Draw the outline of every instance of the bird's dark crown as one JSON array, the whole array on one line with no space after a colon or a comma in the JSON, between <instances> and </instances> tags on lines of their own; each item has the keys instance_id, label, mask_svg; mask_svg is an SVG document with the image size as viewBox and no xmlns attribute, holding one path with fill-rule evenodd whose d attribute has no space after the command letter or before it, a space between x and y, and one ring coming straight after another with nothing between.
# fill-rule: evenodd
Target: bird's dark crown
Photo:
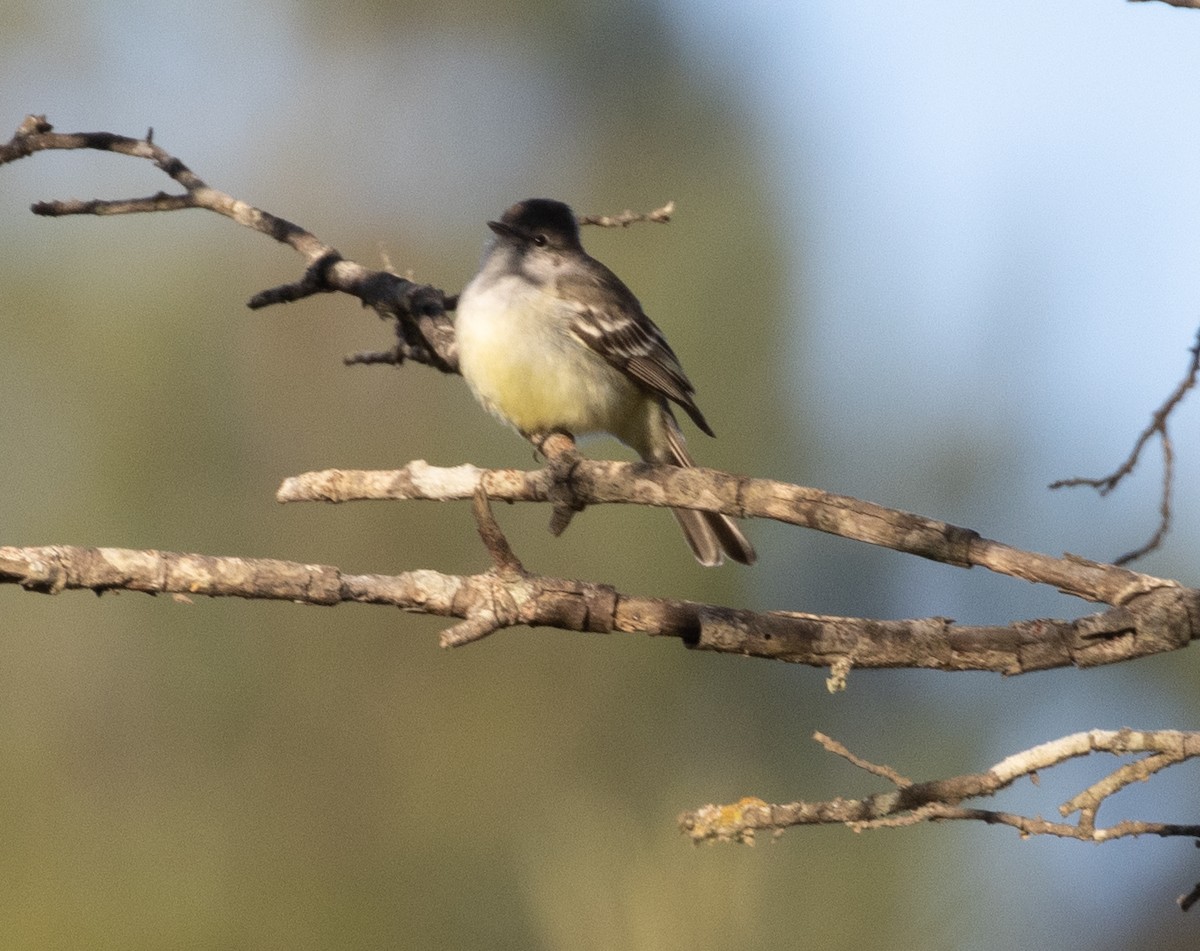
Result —
<instances>
[{"instance_id":1,"label":"bird's dark crown","mask_svg":"<svg viewBox=\"0 0 1200 951\"><path fill-rule=\"evenodd\" d=\"M499 221L488 222L489 227L499 235L531 242L537 245L564 248L578 247L580 243L578 223L570 207L556 200L541 198L533 198L516 203L506 210Z\"/></svg>"}]
</instances>

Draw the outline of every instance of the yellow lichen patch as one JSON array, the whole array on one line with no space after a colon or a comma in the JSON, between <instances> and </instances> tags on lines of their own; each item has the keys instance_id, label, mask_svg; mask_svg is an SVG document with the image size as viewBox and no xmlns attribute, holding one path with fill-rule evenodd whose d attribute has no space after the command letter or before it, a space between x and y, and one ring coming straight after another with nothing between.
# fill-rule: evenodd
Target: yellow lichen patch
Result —
<instances>
[{"instance_id":1,"label":"yellow lichen patch","mask_svg":"<svg viewBox=\"0 0 1200 951\"><path fill-rule=\"evenodd\" d=\"M735 803L720 805L707 805L681 817L681 829L696 842L705 840L732 841L753 845L756 827L762 824L762 815L752 815L760 810L766 812L771 807L758 797L744 797Z\"/></svg>"}]
</instances>

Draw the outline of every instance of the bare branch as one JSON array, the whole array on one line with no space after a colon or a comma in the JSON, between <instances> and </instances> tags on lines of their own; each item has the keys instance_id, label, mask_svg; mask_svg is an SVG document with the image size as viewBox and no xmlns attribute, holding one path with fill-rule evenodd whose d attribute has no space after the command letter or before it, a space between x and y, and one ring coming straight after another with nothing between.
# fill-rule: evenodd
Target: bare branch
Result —
<instances>
[{"instance_id":1,"label":"bare branch","mask_svg":"<svg viewBox=\"0 0 1200 951\"><path fill-rule=\"evenodd\" d=\"M1104 842L1132 836L1200 837L1200 826L1126 820L1101 829L1093 821L1099 805L1120 790L1158 770L1200 756L1200 732L1140 731L1124 728L1117 731L1094 730L1065 737L1009 757L985 772L917 783L909 782L887 767L878 767L844 751L844 747L819 734L814 739L867 771L887 778L897 789L857 799L841 798L827 801L772 804L750 796L730 805L708 805L679 816L680 829L694 841L734 841L752 843L758 832L767 831L777 835L792 825L844 824L856 831L914 825L924 821L972 820L1015 827L1023 836L1052 835L1094 842ZM963 800L992 796L1021 777L1033 776L1065 761L1099 752L1121 756L1148 754L1116 770L1107 778L1058 808L1065 817L1078 810L1081 815L1078 825L1011 813L962 807Z\"/></svg>"},{"instance_id":2,"label":"bare branch","mask_svg":"<svg viewBox=\"0 0 1200 951\"><path fill-rule=\"evenodd\" d=\"M1113 609L1074 620L1035 619L1004 626L960 626L945 618L885 621L782 612L758 613L708 607L691 614L677 633L689 646L831 668L839 685L852 667L921 667L945 670L990 670L1012 675L1040 669L1108 664L1183 647L1200 634L1200 592L1171 581L1068 555L1058 558L1013 548L957 526L814 489L709 470L576 459L567 470L554 463L542 470L482 470L469 465L446 469L415 461L401 470L377 472L326 470L289 478L278 490L277 500L342 502L369 499L470 499L480 490L495 500L553 502L558 506L616 502L706 509L740 517L766 517L966 567L976 566L1056 588L1074 596L1111 605ZM634 616L633 626L616 628L668 634L650 619Z\"/></svg>"},{"instance_id":3,"label":"bare branch","mask_svg":"<svg viewBox=\"0 0 1200 951\"><path fill-rule=\"evenodd\" d=\"M523 566L515 554L495 518L484 490L479 486L473 496L473 511L480 537L493 560L496 572L505 576L520 577L526 574Z\"/></svg>"},{"instance_id":4,"label":"bare branch","mask_svg":"<svg viewBox=\"0 0 1200 951\"><path fill-rule=\"evenodd\" d=\"M895 785L902 788L912 785L912 780L905 777L889 766L871 763L848 750L844 745L820 732L813 734L813 739L831 752L845 759L861 769L886 779Z\"/></svg>"},{"instance_id":5,"label":"bare branch","mask_svg":"<svg viewBox=\"0 0 1200 951\"><path fill-rule=\"evenodd\" d=\"M628 227L631 223L646 222L666 223L670 221L675 209L675 204L672 200L663 206L653 211L646 213L633 212L627 209L617 215L586 215L577 217L580 225L594 225L607 228L618 227Z\"/></svg>"},{"instance_id":6,"label":"bare branch","mask_svg":"<svg viewBox=\"0 0 1200 951\"><path fill-rule=\"evenodd\" d=\"M152 129L143 140L102 132L56 134L45 116L27 116L10 141L0 146L0 166L43 150L102 150L149 160L185 189L179 194L158 193L141 198L43 201L32 205L33 213L46 216L131 214L201 208L226 216L241 225L288 244L305 259L305 271L298 280L259 292L247 304L253 309L300 300L319 293L342 292L358 298L385 319L393 320L397 343L389 350L355 354L345 359L346 365L420 363L447 373L458 373L457 348L449 313L454 310L458 297L428 285L417 284L387 271L372 270L348 259L304 228L210 187L183 163L153 142ZM647 214L625 211L615 216L585 216L580 223L623 228L636 221L668 222L674 210L673 201Z\"/></svg>"},{"instance_id":7,"label":"bare branch","mask_svg":"<svg viewBox=\"0 0 1200 951\"><path fill-rule=\"evenodd\" d=\"M496 567L484 575L458 576L420 569L395 575L348 575L333 567L272 560L61 546L45 548L0 548L0 583L15 583L35 592L56 593L64 589L127 590L221 597L266 598L327 605L348 601L387 604L415 612L458 618L468 623L445 633L444 645L466 643L508 626L541 626L581 632L635 632L679 638L686 647L830 668L844 676L853 667L991 671L1010 675L1058 667L1091 667L1178 649L1197 636L1195 618L1200 617L1200 592L1147 576L1138 596L1115 608L1078 619L1018 621L1008 626L959 626L948 619L880 620L782 612L758 612L700 603L623 594L606 585L525 573L485 507L477 504L477 518ZM488 479L470 481L472 499L480 484L491 498L506 498ZM463 476L459 470L433 470L435 478ZM433 480L423 482L425 488L438 488Z\"/></svg>"},{"instance_id":8,"label":"bare branch","mask_svg":"<svg viewBox=\"0 0 1200 951\"><path fill-rule=\"evenodd\" d=\"M1171 502L1174 473L1174 461L1173 448L1167 428L1167 419L1189 390L1195 386L1200 372L1200 331L1198 331L1196 341L1190 349L1191 359L1184 377L1164 403L1154 413L1150 423L1139 436L1130 454L1118 468L1106 476L1095 478L1077 477L1055 481L1048 488L1057 489L1065 487L1088 486L1096 489L1101 496L1107 495L1136 467L1142 451L1152 437L1158 434L1163 456L1163 470L1159 509L1160 513L1159 525L1150 539L1141 546L1115 559L1114 564L1123 565L1135 560L1158 548L1169 530L1171 519Z\"/></svg>"},{"instance_id":9,"label":"bare branch","mask_svg":"<svg viewBox=\"0 0 1200 951\"><path fill-rule=\"evenodd\" d=\"M299 280L258 293L248 302L251 308L291 302L319 293L342 292L358 298L384 318L394 321L397 344L378 360L353 362L422 363L446 373L457 373L457 349L448 312L454 301L437 288L413 283L388 272L372 270L348 260L304 228L210 187L181 161L153 143L151 135L139 140L106 132L56 133L44 116L27 116L10 142L0 145L0 166L41 151L92 149L147 159L184 188L181 194L168 195L162 192L145 198L44 201L31 206L35 214L53 217L82 214L108 215L202 208L217 213L293 248L305 260L305 271Z\"/></svg>"},{"instance_id":10,"label":"bare branch","mask_svg":"<svg viewBox=\"0 0 1200 951\"><path fill-rule=\"evenodd\" d=\"M391 605L411 612L476 621L499 621L499 626L528 625L586 632L607 632L616 629L618 620L631 630L618 611L618 594L608 586L526 575L510 569L465 577L424 570L389 575L345 573L334 567L275 560L122 549L52 546L28 548L0 547L0 584L17 584L30 591L54 595L66 590L90 590L97 593L113 590L278 600L326 606L347 602ZM624 599L620 612L633 611L652 621L704 607L683 602L656 604L646 599ZM681 637L681 621L664 622L659 632Z\"/></svg>"},{"instance_id":11,"label":"bare branch","mask_svg":"<svg viewBox=\"0 0 1200 951\"><path fill-rule=\"evenodd\" d=\"M483 470L470 465L439 469L419 460L395 471L322 470L287 478L276 493L277 501L434 500L469 500L480 486L491 500L559 503L567 491L574 506L619 503L702 509L740 517L766 518L912 554L960 567L977 567L1053 587L1086 600L1118 606L1160 588L1178 588L1178 583L1069 555L1058 557L1025 551L980 536L972 530L818 489L698 467L687 468L575 458L566 474L554 465L542 470ZM568 488L561 488L562 479L570 479Z\"/></svg>"}]
</instances>

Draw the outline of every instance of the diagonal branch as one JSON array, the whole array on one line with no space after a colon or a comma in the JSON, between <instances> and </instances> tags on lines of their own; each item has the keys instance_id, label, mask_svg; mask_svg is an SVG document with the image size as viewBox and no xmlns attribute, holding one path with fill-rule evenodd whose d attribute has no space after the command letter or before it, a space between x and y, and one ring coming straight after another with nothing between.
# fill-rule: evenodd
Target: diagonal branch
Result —
<instances>
[{"instance_id":1,"label":"diagonal branch","mask_svg":"<svg viewBox=\"0 0 1200 951\"><path fill-rule=\"evenodd\" d=\"M51 217L85 214L110 215L199 208L215 212L293 248L305 261L305 271L297 281L260 292L248 302L251 309L295 301L318 293L341 292L356 297L383 317L395 322L397 344L377 361L399 365L407 360L427 365L446 373L457 373L457 353L447 295L437 288L408 281L386 271L374 271L345 258L306 229L213 188L180 161L153 142L152 130L141 140L105 132L57 133L44 116L27 116L9 143L0 144L0 166L41 151L93 149L149 160L184 189L173 196L160 192L149 197L111 200L68 200L37 202L31 207L35 214Z\"/></svg>"}]
</instances>

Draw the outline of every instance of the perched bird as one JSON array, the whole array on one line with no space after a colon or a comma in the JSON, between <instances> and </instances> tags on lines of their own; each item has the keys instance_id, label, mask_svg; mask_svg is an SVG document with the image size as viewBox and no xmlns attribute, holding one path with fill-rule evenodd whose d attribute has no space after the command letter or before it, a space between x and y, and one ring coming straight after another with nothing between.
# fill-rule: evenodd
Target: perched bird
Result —
<instances>
[{"instance_id":1,"label":"perched bird","mask_svg":"<svg viewBox=\"0 0 1200 951\"><path fill-rule=\"evenodd\" d=\"M613 272L588 254L581 245L578 222L568 205L550 199L530 199L511 206L498 221L487 222L494 233L477 274L459 295L455 323L461 373L481 405L528 437L536 440L558 429L574 436L607 432L635 450L645 462L688 467L694 465L668 401L678 404L704 433L715 435L693 400L694 388L658 327L645 315L637 298ZM672 509L697 560L706 567L721 564L722 553L739 562L753 565L757 554L736 524L726 515L686 509Z\"/></svg>"}]
</instances>

